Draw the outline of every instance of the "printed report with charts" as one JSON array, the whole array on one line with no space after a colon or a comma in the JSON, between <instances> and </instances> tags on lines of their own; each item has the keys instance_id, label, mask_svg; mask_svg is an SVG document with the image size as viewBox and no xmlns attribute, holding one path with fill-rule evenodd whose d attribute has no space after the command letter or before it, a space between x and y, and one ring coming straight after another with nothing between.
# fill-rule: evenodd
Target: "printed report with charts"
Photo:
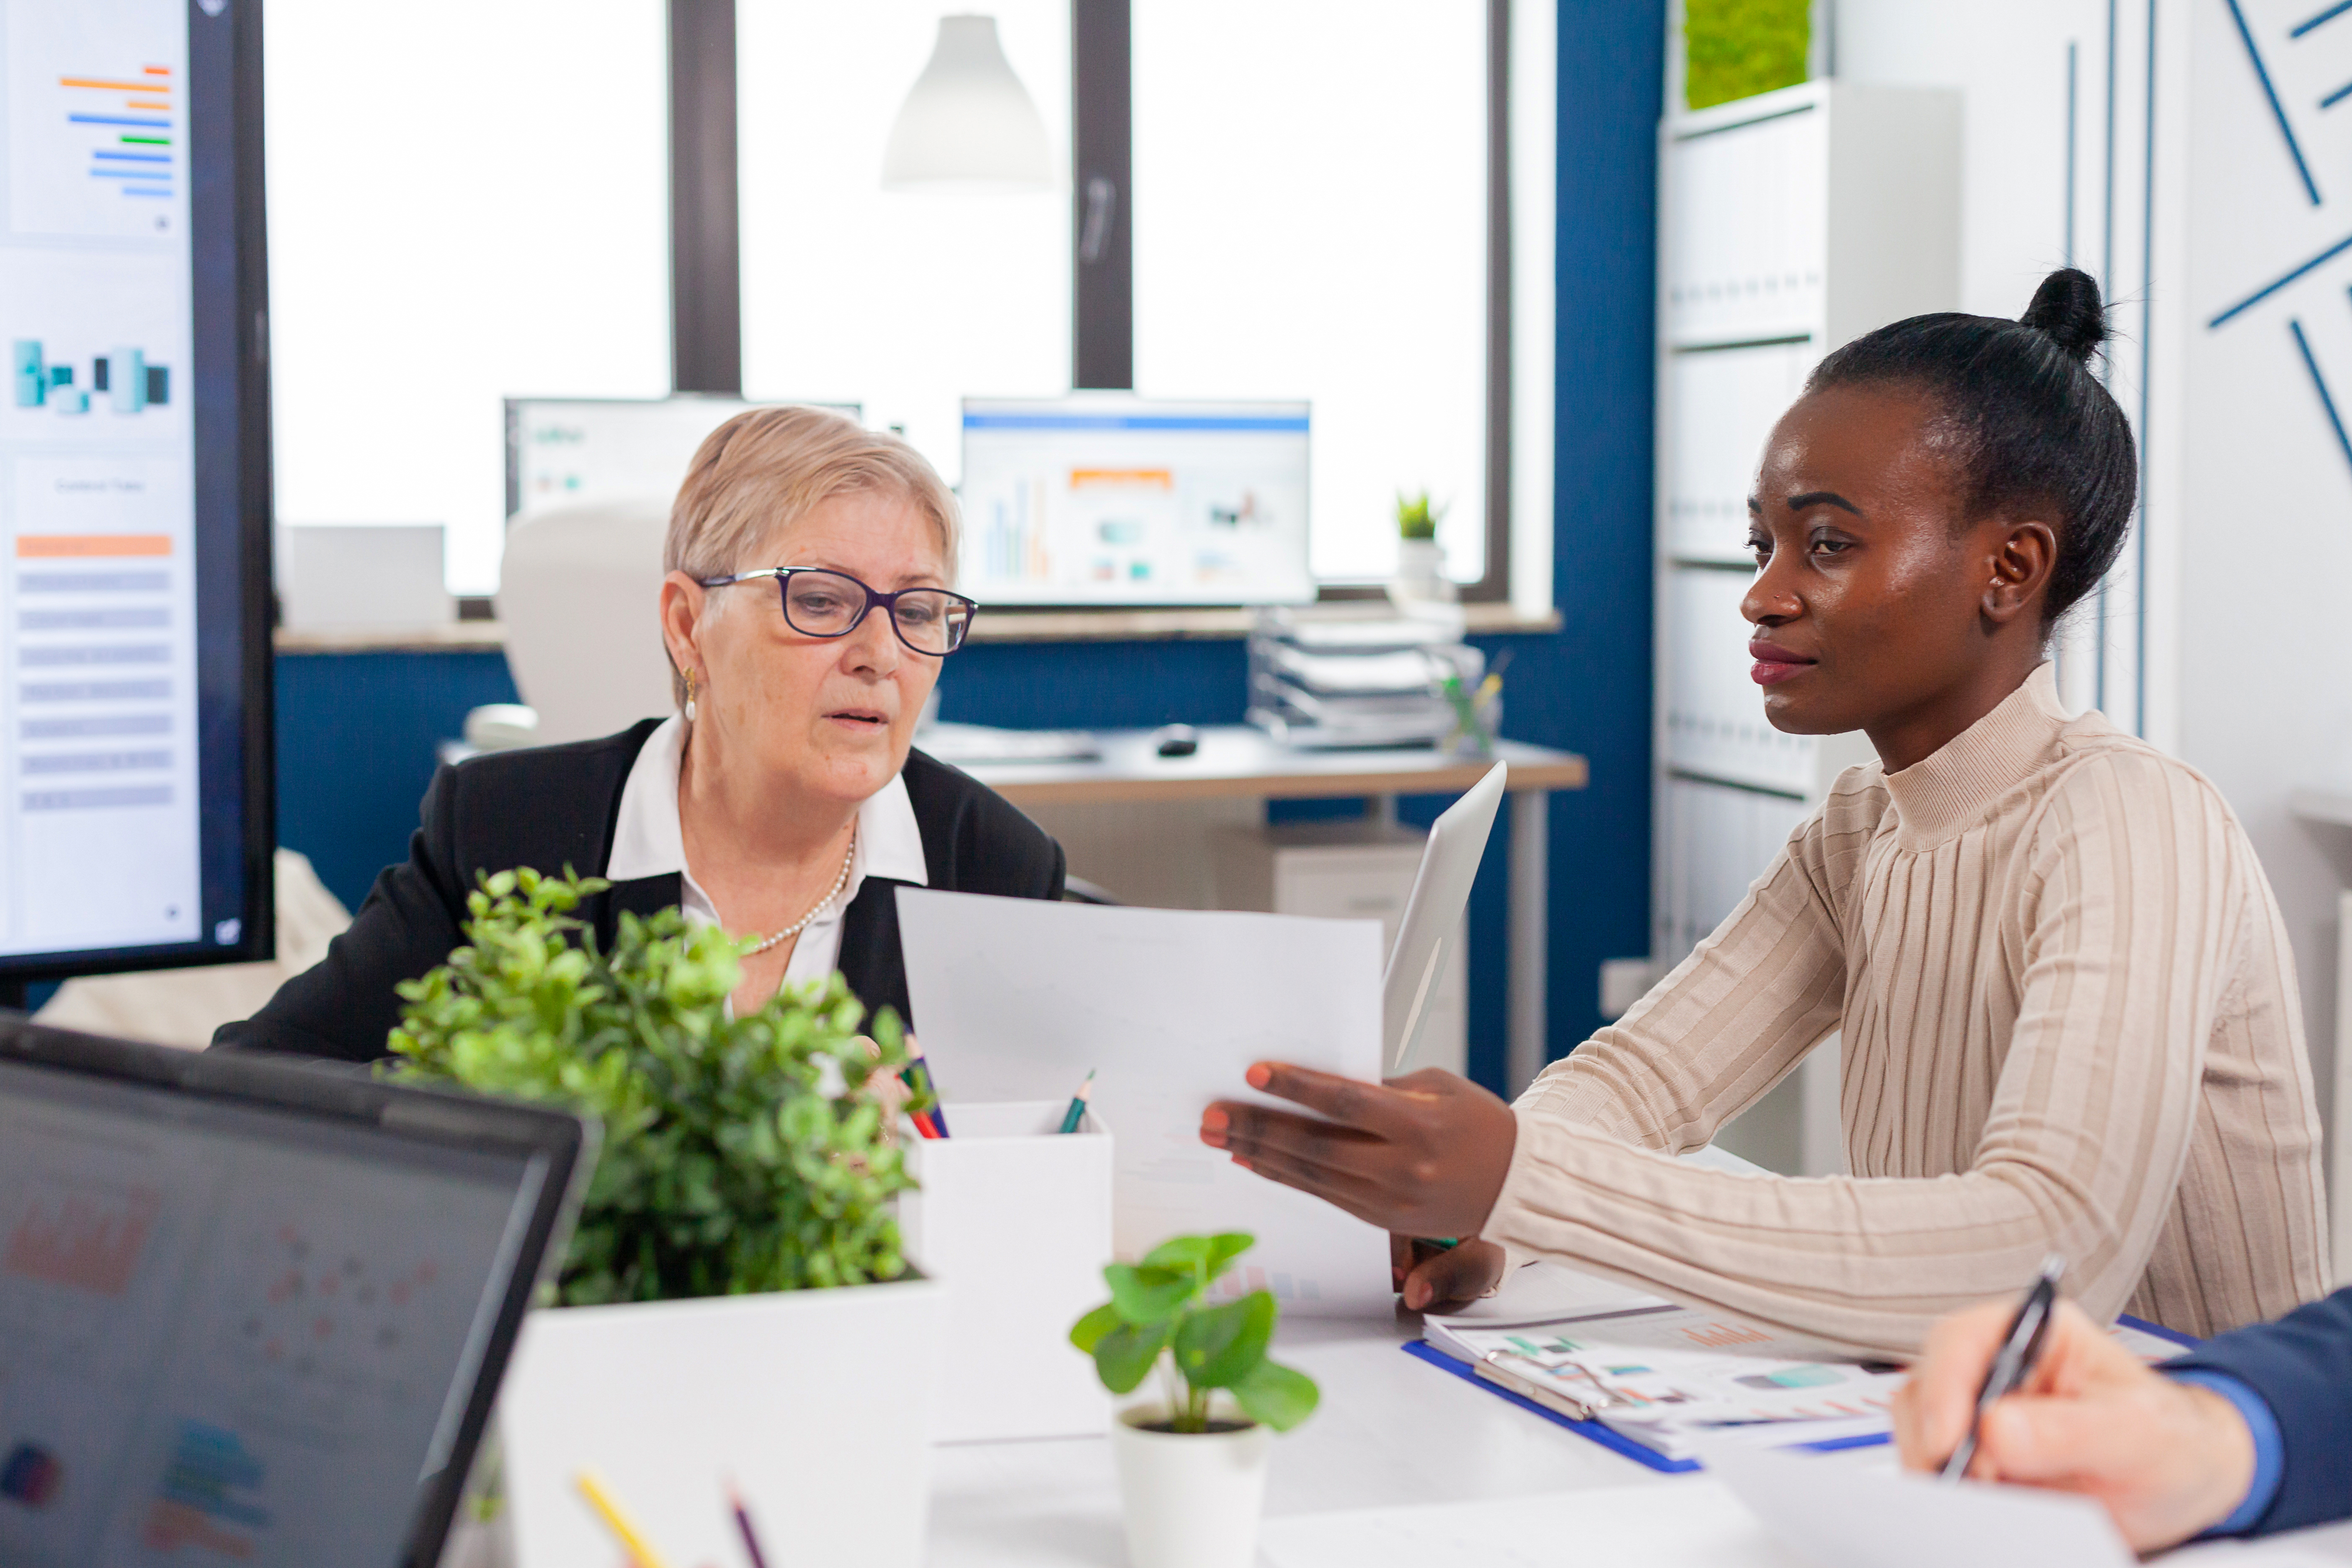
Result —
<instances>
[{"instance_id":1,"label":"printed report with charts","mask_svg":"<svg viewBox=\"0 0 2352 1568\"><path fill-rule=\"evenodd\" d=\"M1597 1421L1673 1460L1689 1458L1699 1445L1729 1442L1778 1446L1865 1440L1888 1431L1888 1401L1906 1375L1898 1367L1849 1361L1821 1346L1701 1310L1662 1302L1522 1321L1433 1316L1425 1320L1423 1337L1433 1349L1474 1365L1487 1380L1572 1418Z\"/></svg>"},{"instance_id":2,"label":"printed report with charts","mask_svg":"<svg viewBox=\"0 0 2352 1568\"><path fill-rule=\"evenodd\" d=\"M1730 1444L1771 1447L1868 1442L1889 1434L1888 1404L1908 1372L1889 1363L1857 1363L1811 1341L1763 1329L1730 1316L1654 1299L1642 1302L1511 1321L1486 1314L1427 1317L1423 1336L1431 1348L1472 1365L1487 1381L1573 1419L1595 1421L1670 1459L1690 1458L1700 1447ZM2180 1347L2126 1323L2109 1331L2128 1349L2150 1363L2179 1352Z\"/></svg>"}]
</instances>

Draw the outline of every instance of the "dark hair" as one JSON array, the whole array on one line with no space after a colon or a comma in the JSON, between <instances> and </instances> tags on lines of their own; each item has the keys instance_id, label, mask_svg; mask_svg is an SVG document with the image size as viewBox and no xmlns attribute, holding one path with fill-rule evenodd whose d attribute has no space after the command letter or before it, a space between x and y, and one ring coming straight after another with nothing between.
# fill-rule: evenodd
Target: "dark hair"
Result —
<instances>
[{"instance_id":1,"label":"dark hair","mask_svg":"<svg viewBox=\"0 0 2352 1568\"><path fill-rule=\"evenodd\" d=\"M1896 384L1917 388L1939 404L1963 479L1970 518L2047 509L2057 533L2057 554L2045 600L2044 625L2063 615L2094 588L2120 553L2137 495L2137 463L2134 436L2120 407L2089 366L2109 335L2097 283L2071 267L2050 273L2018 321L1950 312L1916 316L1871 331L1829 354L1808 377L1807 393L1839 385Z\"/></svg>"}]
</instances>

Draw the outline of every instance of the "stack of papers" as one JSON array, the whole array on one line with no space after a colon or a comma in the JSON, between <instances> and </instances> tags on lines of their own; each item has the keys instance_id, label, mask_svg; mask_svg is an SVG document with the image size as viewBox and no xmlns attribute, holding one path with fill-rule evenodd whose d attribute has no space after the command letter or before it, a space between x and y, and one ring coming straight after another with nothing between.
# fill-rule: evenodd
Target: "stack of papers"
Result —
<instances>
[{"instance_id":1,"label":"stack of papers","mask_svg":"<svg viewBox=\"0 0 2352 1568\"><path fill-rule=\"evenodd\" d=\"M1597 1421L1672 1460L1693 1458L1703 1448L1731 1445L1773 1447L1857 1443L1882 1439L1889 1433L1888 1403L1906 1373L1888 1364L1853 1363L1822 1346L1707 1311L1663 1302L1512 1322L1435 1316L1424 1320L1424 1340L1441 1352L1472 1364L1483 1378L1574 1419Z\"/></svg>"},{"instance_id":2,"label":"stack of papers","mask_svg":"<svg viewBox=\"0 0 2352 1568\"><path fill-rule=\"evenodd\" d=\"M916 745L936 760L956 766L992 763L1009 763L1098 760L1102 754L1099 742L1091 733L1078 731L1016 730L952 722L934 722L919 727L914 738Z\"/></svg>"}]
</instances>

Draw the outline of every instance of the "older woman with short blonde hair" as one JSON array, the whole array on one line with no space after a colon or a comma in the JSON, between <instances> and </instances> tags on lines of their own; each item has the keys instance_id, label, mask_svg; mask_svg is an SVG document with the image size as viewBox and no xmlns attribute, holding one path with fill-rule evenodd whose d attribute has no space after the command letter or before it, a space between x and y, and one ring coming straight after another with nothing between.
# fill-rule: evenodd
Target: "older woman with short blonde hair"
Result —
<instances>
[{"instance_id":1,"label":"older woman with short blonde hair","mask_svg":"<svg viewBox=\"0 0 2352 1568\"><path fill-rule=\"evenodd\" d=\"M738 1008L758 1005L781 986L842 973L866 1005L909 1014L892 889L901 884L1047 900L1061 896L1066 865L1059 846L989 789L911 748L912 731L946 658L960 647L978 605L953 591L959 520L953 498L927 462L903 441L821 409L773 406L740 414L709 436L694 457L669 518L658 611L679 710L598 741L487 755L439 771L426 796L408 861L385 870L352 925L318 966L289 982L255 1018L223 1027L215 1043L369 1060L380 1057L400 1007L394 986L440 963L459 942L465 899L480 873L519 866L599 874L613 885L579 912L607 942L621 913L677 907L747 942Z\"/></svg>"}]
</instances>

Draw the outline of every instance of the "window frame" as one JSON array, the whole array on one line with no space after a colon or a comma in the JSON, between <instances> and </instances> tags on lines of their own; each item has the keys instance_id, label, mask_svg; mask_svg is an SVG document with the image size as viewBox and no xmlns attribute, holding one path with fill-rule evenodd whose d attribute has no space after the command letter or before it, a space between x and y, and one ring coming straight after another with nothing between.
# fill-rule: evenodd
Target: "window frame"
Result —
<instances>
[{"instance_id":1,"label":"window frame","mask_svg":"<svg viewBox=\"0 0 2352 1568\"><path fill-rule=\"evenodd\" d=\"M737 150L735 0L668 0L670 48L671 251L674 389L741 395L740 252ZM1071 0L1072 388L1133 388L1133 298L1131 0ZM1458 587L1465 603L1506 602L1511 598L1513 358L1510 49L1513 0L1486 0L1485 574ZM1320 584L1319 601L1380 597L1382 587L1363 580Z\"/></svg>"}]
</instances>

